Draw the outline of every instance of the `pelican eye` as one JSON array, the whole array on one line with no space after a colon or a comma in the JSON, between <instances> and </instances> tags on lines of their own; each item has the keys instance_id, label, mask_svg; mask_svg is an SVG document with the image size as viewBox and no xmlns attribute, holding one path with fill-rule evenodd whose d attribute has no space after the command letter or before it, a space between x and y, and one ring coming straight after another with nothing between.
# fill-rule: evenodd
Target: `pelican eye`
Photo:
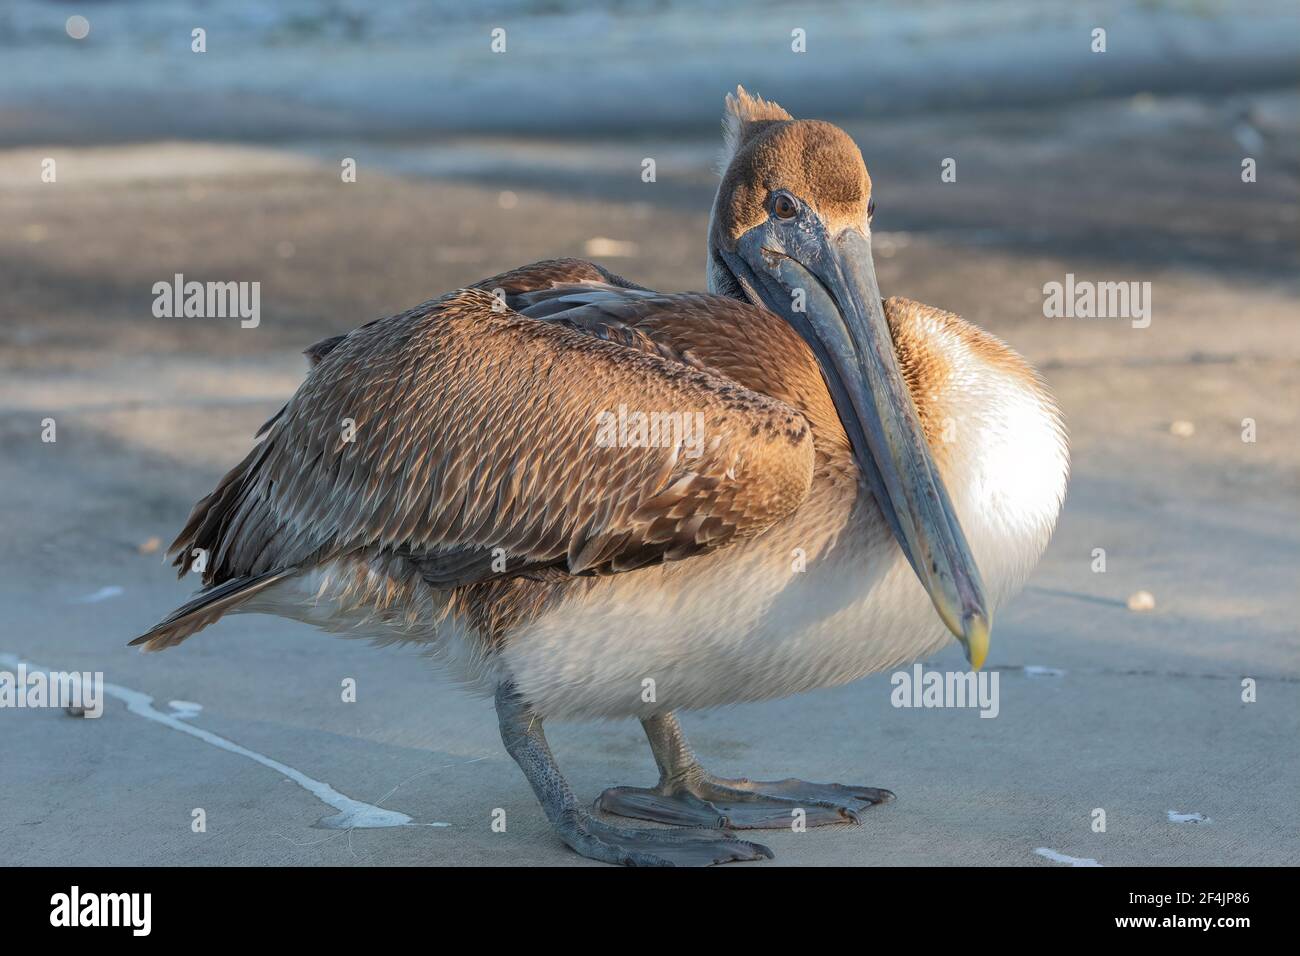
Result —
<instances>
[{"instance_id":1,"label":"pelican eye","mask_svg":"<svg viewBox=\"0 0 1300 956\"><path fill-rule=\"evenodd\" d=\"M799 206L795 199L787 193L780 192L775 195L772 205L773 214L783 220L793 219L798 214Z\"/></svg>"}]
</instances>

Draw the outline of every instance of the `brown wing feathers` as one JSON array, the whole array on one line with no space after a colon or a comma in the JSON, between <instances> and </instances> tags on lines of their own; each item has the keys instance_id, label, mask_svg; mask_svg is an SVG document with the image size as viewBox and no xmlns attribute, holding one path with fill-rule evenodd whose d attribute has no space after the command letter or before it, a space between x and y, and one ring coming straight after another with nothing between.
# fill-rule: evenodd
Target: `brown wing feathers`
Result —
<instances>
[{"instance_id":1,"label":"brown wing feathers","mask_svg":"<svg viewBox=\"0 0 1300 956\"><path fill-rule=\"evenodd\" d=\"M206 553L205 586L245 581L353 551L388 550L417 563L431 584L450 588L504 573L508 576L554 565L573 573L612 573L696 554L760 532L799 506L812 478L813 449L806 419L787 404L687 363L670 348L628 328L592 332L591 323L543 322L503 308L489 289L502 289L519 306L530 290L578 283L638 293L629 283L588 263L561 260L515 271L312 347L313 366L297 393L268 425L263 441L199 503L172 548L181 574L190 569L196 548ZM705 426L696 458L680 443L659 447L606 447L599 441L598 415L627 413L700 415ZM240 591L237 583L222 591L223 611Z\"/></svg>"}]
</instances>

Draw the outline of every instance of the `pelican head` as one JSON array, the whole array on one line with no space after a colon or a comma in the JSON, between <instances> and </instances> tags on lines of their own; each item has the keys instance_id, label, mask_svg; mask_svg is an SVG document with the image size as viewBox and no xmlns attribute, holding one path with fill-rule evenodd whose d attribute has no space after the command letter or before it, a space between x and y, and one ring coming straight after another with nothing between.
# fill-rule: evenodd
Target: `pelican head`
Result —
<instances>
[{"instance_id":1,"label":"pelican head","mask_svg":"<svg viewBox=\"0 0 1300 956\"><path fill-rule=\"evenodd\" d=\"M825 122L796 120L778 106L739 89L727 97L726 130L728 161L714 205L709 233L710 283L714 290L745 298L783 317L809 346L817 360L858 465L901 548L946 626L961 642L974 669L982 666L987 653L991 617L977 566L929 448L896 355L874 271L869 232L873 209L870 178L857 146L843 130Z\"/></svg>"}]
</instances>

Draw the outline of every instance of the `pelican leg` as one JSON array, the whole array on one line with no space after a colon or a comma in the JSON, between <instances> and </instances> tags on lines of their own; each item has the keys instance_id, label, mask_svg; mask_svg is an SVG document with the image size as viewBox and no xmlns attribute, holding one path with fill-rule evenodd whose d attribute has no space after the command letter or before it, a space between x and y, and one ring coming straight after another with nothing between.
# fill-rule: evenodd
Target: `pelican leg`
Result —
<instances>
[{"instance_id":1,"label":"pelican leg","mask_svg":"<svg viewBox=\"0 0 1300 956\"><path fill-rule=\"evenodd\" d=\"M639 866L700 866L773 857L767 847L739 839L725 831L714 829L676 830L614 827L597 820L578 805L575 796L561 774L544 735L541 717L534 712L510 684L501 685L496 694L496 705L502 738L508 752L522 769L558 836L580 855L603 862Z\"/></svg>"},{"instance_id":2,"label":"pelican leg","mask_svg":"<svg viewBox=\"0 0 1300 956\"><path fill-rule=\"evenodd\" d=\"M703 826L739 829L782 829L791 827L802 809L806 826L861 821L861 812L872 806L894 800L893 792L871 787L811 783L793 778L766 782L714 777L700 765L674 714L670 713L642 721L660 772L660 781L652 788L618 787L604 791L595 804L600 810L624 816L682 826Z\"/></svg>"}]
</instances>

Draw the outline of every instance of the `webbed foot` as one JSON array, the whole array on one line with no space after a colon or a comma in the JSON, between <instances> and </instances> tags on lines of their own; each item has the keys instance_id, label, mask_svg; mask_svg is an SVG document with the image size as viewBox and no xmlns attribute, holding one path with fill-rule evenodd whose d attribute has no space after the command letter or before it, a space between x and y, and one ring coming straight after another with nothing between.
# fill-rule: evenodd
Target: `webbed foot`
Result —
<instances>
[{"instance_id":1,"label":"webbed foot","mask_svg":"<svg viewBox=\"0 0 1300 956\"><path fill-rule=\"evenodd\" d=\"M893 792L871 787L812 783L792 778L778 781L732 780L717 778L702 771L683 780L652 788L619 787L605 790L596 801L597 809L619 815L679 826L720 827L735 829L783 829L791 827L803 810L802 822L811 827L846 822L861 823L861 813L870 807L895 799Z\"/></svg>"},{"instance_id":2,"label":"webbed foot","mask_svg":"<svg viewBox=\"0 0 1300 956\"><path fill-rule=\"evenodd\" d=\"M582 856L608 863L635 866L702 866L741 861L749 861L773 857L772 851L765 846L740 839L723 830L693 828L687 829L627 828L606 824L585 813L556 826L556 830L561 839Z\"/></svg>"},{"instance_id":3,"label":"webbed foot","mask_svg":"<svg viewBox=\"0 0 1300 956\"><path fill-rule=\"evenodd\" d=\"M717 778L702 768L687 742L677 718L671 712L641 720L660 772L659 784L650 788L617 787L605 790L596 801L596 808L610 813L671 825L741 829L785 829L800 821L806 827L848 822L860 823L863 810L896 799L892 792L874 787L812 783L792 778L774 781Z\"/></svg>"}]
</instances>

